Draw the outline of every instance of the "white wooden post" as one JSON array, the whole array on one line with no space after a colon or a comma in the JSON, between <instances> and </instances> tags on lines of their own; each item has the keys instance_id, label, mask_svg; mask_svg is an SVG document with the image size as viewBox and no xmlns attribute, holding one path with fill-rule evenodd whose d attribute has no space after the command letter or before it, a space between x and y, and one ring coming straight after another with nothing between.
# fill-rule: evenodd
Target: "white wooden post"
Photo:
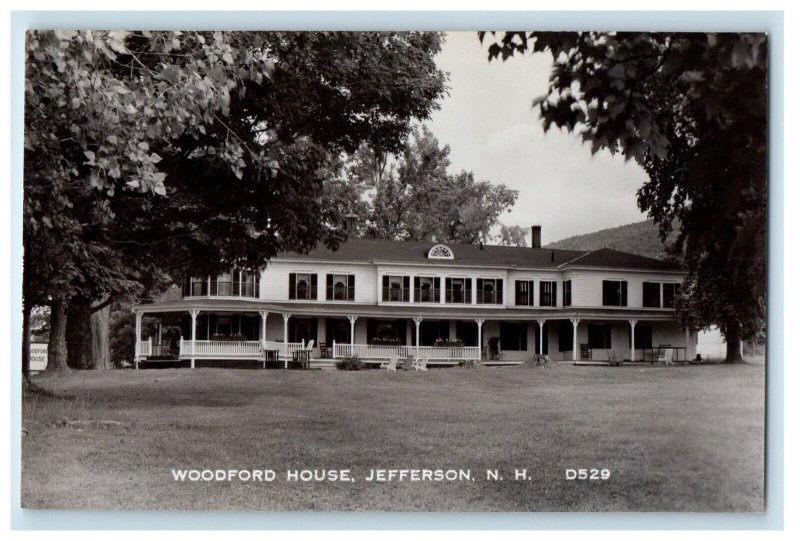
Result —
<instances>
[{"instance_id":1,"label":"white wooden post","mask_svg":"<svg viewBox=\"0 0 800 541\"><path fill-rule=\"evenodd\" d=\"M581 319L577 318L570 318L573 325L573 361L577 360L577 335L578 325Z\"/></svg>"},{"instance_id":2,"label":"white wooden post","mask_svg":"<svg viewBox=\"0 0 800 541\"><path fill-rule=\"evenodd\" d=\"M543 341L544 325L546 321L545 319L538 319L537 322L539 326L539 354L542 355L544 354L543 349Z\"/></svg>"},{"instance_id":3,"label":"white wooden post","mask_svg":"<svg viewBox=\"0 0 800 541\"><path fill-rule=\"evenodd\" d=\"M334 339L332 342L332 350L331 355L333 359L336 359L336 342Z\"/></svg>"},{"instance_id":4,"label":"white wooden post","mask_svg":"<svg viewBox=\"0 0 800 541\"><path fill-rule=\"evenodd\" d=\"M476 319L478 333L477 336L477 343L479 351L479 363L482 358L482 347L483 349L482 340L482 326L485 320L481 319Z\"/></svg>"},{"instance_id":5,"label":"white wooden post","mask_svg":"<svg viewBox=\"0 0 800 541\"><path fill-rule=\"evenodd\" d=\"M288 322L292 314L287 313L283 313L284 326L283 341L283 352L285 368L288 368L288 359L287 355L288 339Z\"/></svg>"},{"instance_id":6,"label":"white wooden post","mask_svg":"<svg viewBox=\"0 0 800 541\"><path fill-rule=\"evenodd\" d=\"M266 324L268 315L268 311L263 310L259 311L261 320L260 339L262 342L266 340Z\"/></svg>"},{"instance_id":7,"label":"white wooden post","mask_svg":"<svg viewBox=\"0 0 800 541\"><path fill-rule=\"evenodd\" d=\"M637 323L637 320L632 319L628 320L630 325L631 329L630 350L631 348L631 362L635 361L635 327Z\"/></svg>"},{"instance_id":8,"label":"white wooden post","mask_svg":"<svg viewBox=\"0 0 800 541\"><path fill-rule=\"evenodd\" d=\"M135 343L135 350L134 365L135 369L139 369L139 354L141 335L141 325L143 316L142 312L137 312L135 318L135 332L136 336Z\"/></svg>"},{"instance_id":9,"label":"white wooden post","mask_svg":"<svg viewBox=\"0 0 800 541\"><path fill-rule=\"evenodd\" d=\"M191 320L191 349L190 366L193 370L195 367L195 355L196 327L196 321L199 314L201 310L195 309L190 310Z\"/></svg>"},{"instance_id":10,"label":"white wooden post","mask_svg":"<svg viewBox=\"0 0 800 541\"><path fill-rule=\"evenodd\" d=\"M359 316L349 315L351 316L347 316L350 323L350 344L351 348L350 352L350 356L353 356L354 348L355 323Z\"/></svg>"},{"instance_id":11,"label":"white wooden post","mask_svg":"<svg viewBox=\"0 0 800 541\"><path fill-rule=\"evenodd\" d=\"M417 360L420 358L419 353L419 344L420 326L423 319L421 316L418 316L413 319L416 327L415 348L415 357Z\"/></svg>"}]
</instances>

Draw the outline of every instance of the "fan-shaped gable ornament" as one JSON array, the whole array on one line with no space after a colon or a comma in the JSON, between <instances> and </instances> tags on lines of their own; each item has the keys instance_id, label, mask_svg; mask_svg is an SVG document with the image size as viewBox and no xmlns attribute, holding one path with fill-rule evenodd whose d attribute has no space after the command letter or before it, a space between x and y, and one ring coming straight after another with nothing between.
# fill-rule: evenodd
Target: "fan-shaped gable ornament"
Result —
<instances>
[{"instance_id":1,"label":"fan-shaped gable ornament","mask_svg":"<svg viewBox=\"0 0 800 541\"><path fill-rule=\"evenodd\" d=\"M430 249L427 256L430 259L443 259L452 260L454 259L454 255L451 249L447 246L443 244L437 244Z\"/></svg>"}]
</instances>

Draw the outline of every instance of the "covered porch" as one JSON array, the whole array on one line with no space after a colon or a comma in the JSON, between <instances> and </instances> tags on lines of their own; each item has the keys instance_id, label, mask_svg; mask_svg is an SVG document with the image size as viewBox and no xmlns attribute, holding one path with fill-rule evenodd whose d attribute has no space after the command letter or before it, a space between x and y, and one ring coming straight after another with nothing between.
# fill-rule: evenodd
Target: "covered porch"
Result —
<instances>
[{"instance_id":1,"label":"covered porch","mask_svg":"<svg viewBox=\"0 0 800 541\"><path fill-rule=\"evenodd\" d=\"M282 312L269 312L269 307L256 302L245 303L233 301L204 300L190 301L182 300L135 307L135 337L134 368L160 366L195 367L266 367L268 362L282 363L287 368L297 352L307 350L309 346L304 340L293 342L288 339L287 317ZM273 327L280 320L285 322L283 336L267 335L268 325Z\"/></svg>"},{"instance_id":2,"label":"covered porch","mask_svg":"<svg viewBox=\"0 0 800 541\"><path fill-rule=\"evenodd\" d=\"M301 351L306 351L313 367L334 367L336 360L355 356L367 364L381 364L392 358L427 358L431 365L449 366L474 362L490 365L523 364L537 354L548 354L552 361L575 362L607 362L613 360L654 362L661 350L673 348L675 360L691 360L694 356L696 335L681 329L672 313L661 310L488 308L466 307L455 309L450 307L321 305L269 304L258 301L183 300L135 307L136 337L134 366L170 365L194 368L209 366L265 368L270 362L288 367Z\"/></svg>"}]
</instances>

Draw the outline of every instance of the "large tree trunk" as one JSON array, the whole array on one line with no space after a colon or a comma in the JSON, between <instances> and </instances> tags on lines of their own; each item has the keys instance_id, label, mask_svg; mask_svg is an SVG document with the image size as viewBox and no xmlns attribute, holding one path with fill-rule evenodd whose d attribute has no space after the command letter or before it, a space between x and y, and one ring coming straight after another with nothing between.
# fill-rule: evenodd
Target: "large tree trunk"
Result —
<instances>
[{"instance_id":1,"label":"large tree trunk","mask_svg":"<svg viewBox=\"0 0 800 541\"><path fill-rule=\"evenodd\" d=\"M65 300L54 300L51 306L50 325L50 337L48 347L48 361L46 369L47 372L57 372L70 370L67 364L66 330L67 322L67 304Z\"/></svg>"},{"instance_id":2,"label":"large tree trunk","mask_svg":"<svg viewBox=\"0 0 800 541\"><path fill-rule=\"evenodd\" d=\"M22 357L22 373L25 383L30 384L30 340L31 336L30 321L32 307L28 304L30 303L23 298L23 322Z\"/></svg>"},{"instance_id":3,"label":"large tree trunk","mask_svg":"<svg viewBox=\"0 0 800 541\"><path fill-rule=\"evenodd\" d=\"M91 315L91 360L93 369L113 369L114 367L111 361L109 342L109 330L110 306L106 306Z\"/></svg>"},{"instance_id":4,"label":"large tree trunk","mask_svg":"<svg viewBox=\"0 0 800 541\"><path fill-rule=\"evenodd\" d=\"M725 337L726 343L726 363L731 363L744 362L741 353L741 335L739 323L729 323L726 327Z\"/></svg>"},{"instance_id":5,"label":"large tree trunk","mask_svg":"<svg viewBox=\"0 0 800 541\"><path fill-rule=\"evenodd\" d=\"M82 297L76 297L69 303L66 335L69 366L74 369L87 369L92 368L91 349L92 336L91 329L91 301Z\"/></svg>"}]
</instances>

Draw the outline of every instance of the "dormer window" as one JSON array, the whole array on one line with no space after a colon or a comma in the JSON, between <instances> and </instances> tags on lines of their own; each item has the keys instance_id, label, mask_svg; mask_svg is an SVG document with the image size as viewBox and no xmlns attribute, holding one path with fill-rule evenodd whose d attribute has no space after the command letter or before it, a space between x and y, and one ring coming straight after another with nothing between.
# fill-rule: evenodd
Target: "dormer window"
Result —
<instances>
[{"instance_id":1,"label":"dormer window","mask_svg":"<svg viewBox=\"0 0 800 541\"><path fill-rule=\"evenodd\" d=\"M437 244L430 249L427 255L428 259L434 259L453 260L454 256L452 250L447 246L443 244Z\"/></svg>"}]
</instances>

